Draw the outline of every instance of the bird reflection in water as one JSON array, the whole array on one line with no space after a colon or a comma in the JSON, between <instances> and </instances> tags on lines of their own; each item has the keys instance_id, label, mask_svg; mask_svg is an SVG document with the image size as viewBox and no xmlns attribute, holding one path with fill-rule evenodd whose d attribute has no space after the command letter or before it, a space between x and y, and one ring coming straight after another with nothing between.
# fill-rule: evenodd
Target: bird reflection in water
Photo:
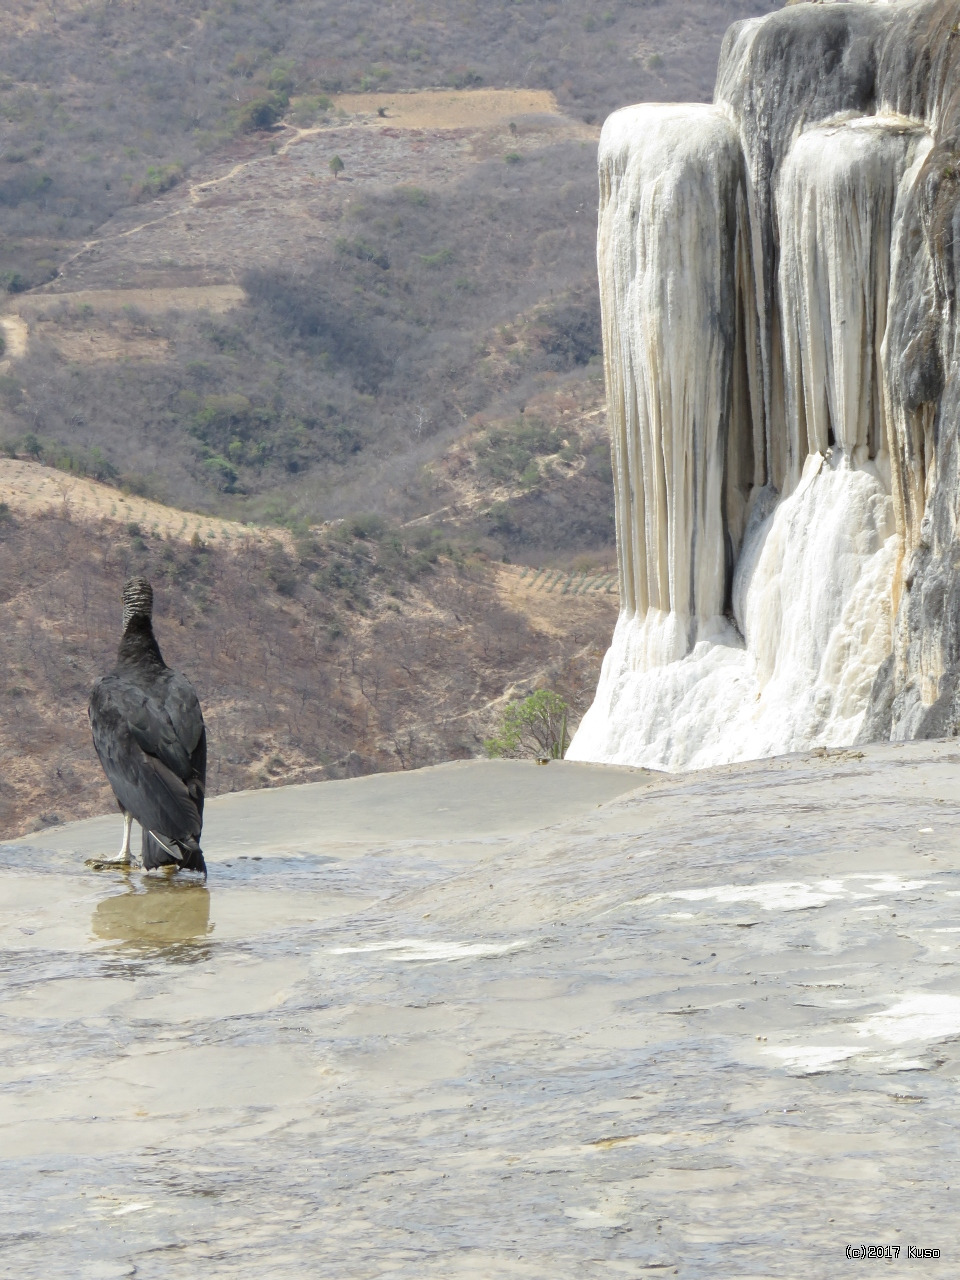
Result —
<instances>
[{"instance_id":1,"label":"bird reflection in water","mask_svg":"<svg viewBox=\"0 0 960 1280\"><path fill-rule=\"evenodd\" d=\"M214 927L210 923L210 894L204 885L196 884L172 883L165 877L161 880L144 879L139 887L101 900L93 913L91 924L94 935L104 940L123 943L141 950L168 950L205 939Z\"/></svg>"}]
</instances>

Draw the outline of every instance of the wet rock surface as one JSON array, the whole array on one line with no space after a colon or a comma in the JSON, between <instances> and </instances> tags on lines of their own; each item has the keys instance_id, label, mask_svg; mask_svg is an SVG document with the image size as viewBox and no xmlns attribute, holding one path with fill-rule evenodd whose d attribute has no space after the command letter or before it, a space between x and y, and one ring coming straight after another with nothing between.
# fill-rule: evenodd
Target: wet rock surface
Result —
<instances>
[{"instance_id":1,"label":"wet rock surface","mask_svg":"<svg viewBox=\"0 0 960 1280\"><path fill-rule=\"evenodd\" d=\"M96 819L0 848L0 1259L9 1275L269 1276L836 1276L848 1242L901 1246L892 1274L908 1271L907 1244L939 1247L951 1265L960 1145L952 1119L959 1066L960 751L954 743L916 743L796 756L673 776L563 763L478 762L213 800L204 837L210 881L87 871L85 856L114 852L121 819Z\"/></svg>"}]
</instances>

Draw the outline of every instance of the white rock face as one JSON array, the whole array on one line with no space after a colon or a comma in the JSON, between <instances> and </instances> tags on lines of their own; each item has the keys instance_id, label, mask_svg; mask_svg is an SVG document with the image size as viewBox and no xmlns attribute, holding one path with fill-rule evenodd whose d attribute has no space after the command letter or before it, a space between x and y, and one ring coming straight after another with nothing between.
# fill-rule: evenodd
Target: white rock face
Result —
<instances>
[{"instance_id":1,"label":"white rock face","mask_svg":"<svg viewBox=\"0 0 960 1280\"><path fill-rule=\"evenodd\" d=\"M783 81L796 98L794 111L776 83L756 85L767 25L791 23L801 50L824 22L849 24L861 59L868 32L890 32L850 6L851 18L780 15L746 24L727 46L718 106L643 105L615 113L601 136L598 256L615 480L622 611L594 701L569 748L570 759L684 769L857 740L878 670L892 650L904 550L918 527L933 446L920 447L885 347L898 271L911 242L916 193L933 140L925 121L892 113L864 114L860 79L811 104L809 82L797 73Z\"/></svg>"},{"instance_id":2,"label":"white rock face","mask_svg":"<svg viewBox=\"0 0 960 1280\"><path fill-rule=\"evenodd\" d=\"M617 506L620 535L624 607L641 615L652 609L682 619L713 616L723 609L724 549L722 508L723 458L733 339L736 194L742 165L738 137L726 114L715 107L646 105L619 111L605 125L600 150L601 195L598 252L601 265L603 324L617 453ZM666 653L678 657L688 648L682 627Z\"/></svg>"},{"instance_id":3,"label":"white rock face","mask_svg":"<svg viewBox=\"0 0 960 1280\"><path fill-rule=\"evenodd\" d=\"M872 682L893 641L890 586L898 551L891 499L877 477L834 454L828 464L818 454L810 458L800 485L765 519L747 531L734 585L735 623L721 616L699 621L692 650L679 659L663 662L664 654L676 649L679 624L675 616L651 610L642 616L622 611L594 700L568 752L568 758L674 769L695 768L798 750L810 745L840 746L852 742L858 733Z\"/></svg>"},{"instance_id":4,"label":"white rock face","mask_svg":"<svg viewBox=\"0 0 960 1280\"><path fill-rule=\"evenodd\" d=\"M857 466L881 458L889 469L881 345L886 329L891 261L891 242L900 185L918 150L925 156L932 142L925 130L905 118L870 116L826 124L802 132L786 156L777 190L777 217L780 240L779 300L783 326L784 390L787 421L787 488L794 486L806 457L838 444Z\"/></svg>"}]
</instances>

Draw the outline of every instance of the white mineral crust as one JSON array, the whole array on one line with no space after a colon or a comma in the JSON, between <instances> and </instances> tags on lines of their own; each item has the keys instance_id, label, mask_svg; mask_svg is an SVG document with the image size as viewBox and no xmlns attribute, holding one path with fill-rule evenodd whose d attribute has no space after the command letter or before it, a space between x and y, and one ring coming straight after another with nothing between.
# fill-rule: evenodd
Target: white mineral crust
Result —
<instances>
[{"instance_id":1,"label":"white mineral crust","mask_svg":"<svg viewBox=\"0 0 960 1280\"><path fill-rule=\"evenodd\" d=\"M851 112L798 129L773 182L775 238L779 247L772 354L762 348L756 268L758 211L734 113L729 107L645 105L616 112L601 137L598 256L615 479L622 610L595 698L568 751L571 759L683 769L856 740L877 670L892 649L896 583L902 552L892 491L891 443L896 431L884 363L891 271L896 265L900 213L931 139L921 123L896 115L862 117ZM760 387L773 388L765 427Z\"/></svg>"}]
</instances>

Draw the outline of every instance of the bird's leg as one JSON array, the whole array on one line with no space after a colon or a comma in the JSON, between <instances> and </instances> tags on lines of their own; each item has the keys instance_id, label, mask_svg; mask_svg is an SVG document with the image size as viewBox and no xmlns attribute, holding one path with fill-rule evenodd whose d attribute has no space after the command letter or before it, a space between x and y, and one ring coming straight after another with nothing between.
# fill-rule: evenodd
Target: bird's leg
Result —
<instances>
[{"instance_id":1,"label":"bird's leg","mask_svg":"<svg viewBox=\"0 0 960 1280\"><path fill-rule=\"evenodd\" d=\"M130 846L133 815L127 811L123 809L124 825L124 831L122 844L118 855L114 858L91 859L86 863L94 869L126 868L134 865L131 856Z\"/></svg>"},{"instance_id":2,"label":"bird's leg","mask_svg":"<svg viewBox=\"0 0 960 1280\"><path fill-rule=\"evenodd\" d=\"M132 814L124 809L124 831L121 849L118 856L117 861L123 863L128 863L131 861L130 854L130 845L132 825L133 819Z\"/></svg>"}]
</instances>

